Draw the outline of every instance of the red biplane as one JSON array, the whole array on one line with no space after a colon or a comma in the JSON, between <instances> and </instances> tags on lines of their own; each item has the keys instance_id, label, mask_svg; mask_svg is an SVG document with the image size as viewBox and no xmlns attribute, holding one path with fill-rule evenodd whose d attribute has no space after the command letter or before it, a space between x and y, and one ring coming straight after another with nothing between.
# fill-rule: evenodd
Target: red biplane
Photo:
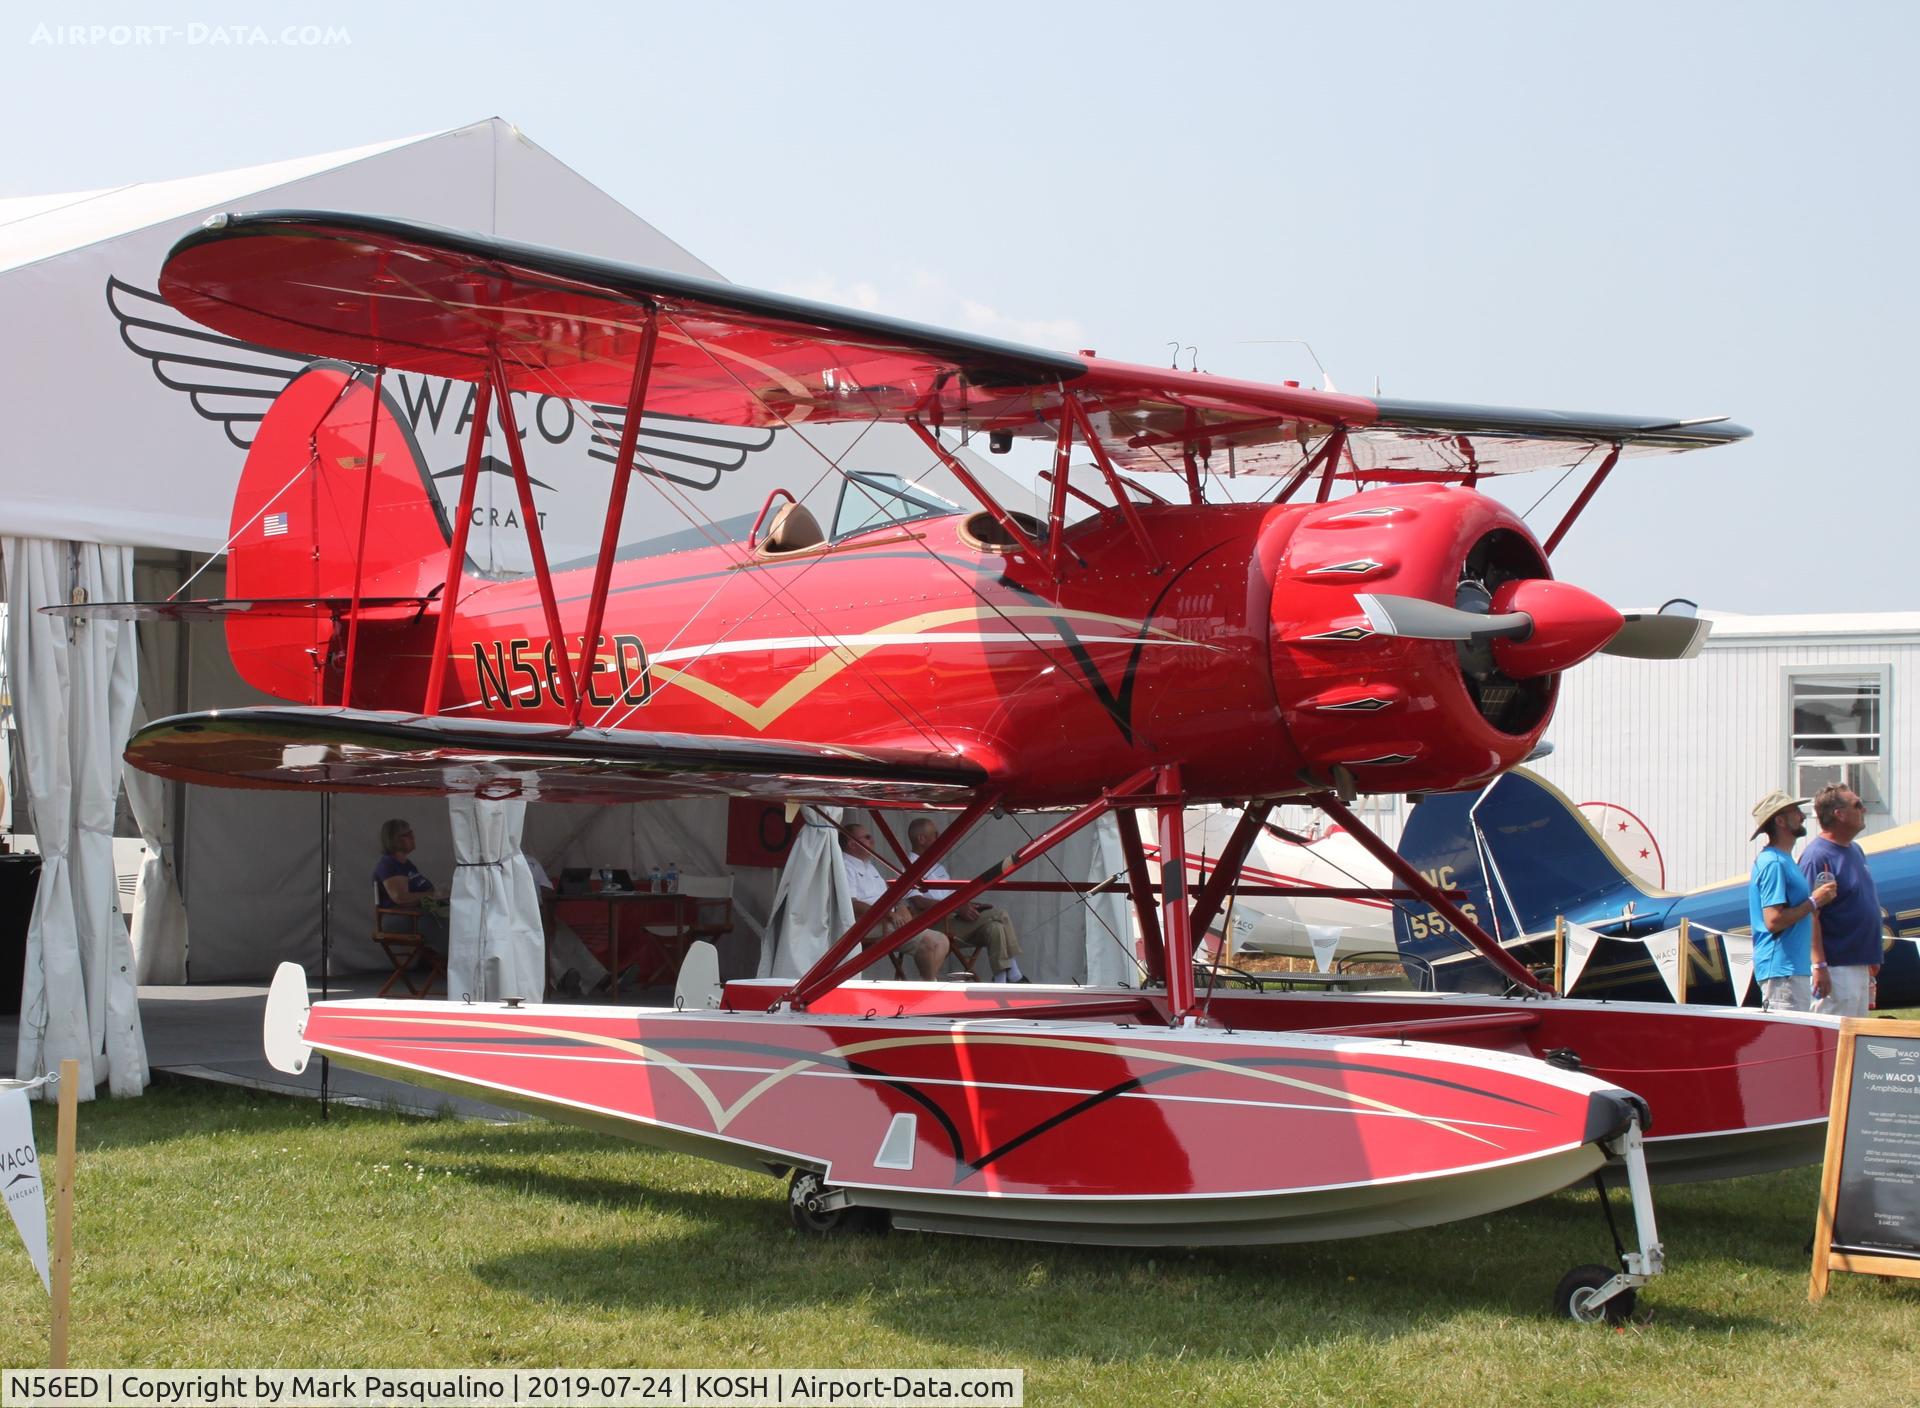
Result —
<instances>
[{"instance_id":1,"label":"red biplane","mask_svg":"<svg viewBox=\"0 0 1920 1408\"><path fill-rule=\"evenodd\" d=\"M241 675L291 704L176 717L142 729L127 756L158 775L209 784L617 803L723 793L952 814L926 854L901 860L895 898L995 808L1068 808L1067 817L898 931L867 944L881 901L796 982L730 985L718 1011L338 1002L308 1008L298 970L276 987L269 1044L296 1066L311 1051L757 1168L791 1172L795 1218L817 1228L877 1212L909 1227L1128 1244L1276 1241L1421 1225L1526 1200L1594 1172L1614 1152L1634 1171L1641 1244L1620 1275L1585 1267L1561 1295L1577 1313L1617 1313L1659 1261L1639 1144L1647 1093L1528 1054L1537 1012L1379 1012L1312 1019L1194 990L1191 944L1235 888L1249 845L1278 798L1310 799L1368 843L1403 888L1477 939L1523 993L1542 985L1350 814L1354 795L1481 785L1534 751L1553 712L1558 674L1598 651L1679 658L1699 646L1691 618L1628 616L1550 574L1548 556L1622 456L1731 443L1748 432L1726 423L1400 402L1047 352L725 285L391 220L321 212L218 216L171 251L160 286L170 304L222 334L316 358L264 418L235 504L227 601L156 608L222 619ZM907 426L980 502L965 513L902 488L852 533L830 539L804 508L772 492L749 539L632 561L616 553L643 414L762 428L874 419ZM1107 812L1156 814L1165 884L1154 883L1135 826L1119 827L1151 978L1143 991L842 984L998 882ZM507 393L521 390L621 408L602 546L591 568L549 571ZM459 506L448 528L374 367L471 380L479 391ZM477 580L464 553L484 438L495 415L513 464L534 571L519 581ZM1045 518L1014 512L982 489L954 445L1040 437L1054 449ZM1494 474L1587 465L1588 483L1545 543L1476 484ZM1182 808L1211 800L1246 808L1220 863L1194 893L1184 883ZM1274 480L1262 503L1206 503L1210 471ZM1135 475L1171 469L1186 487L1172 502Z\"/></svg>"}]
</instances>

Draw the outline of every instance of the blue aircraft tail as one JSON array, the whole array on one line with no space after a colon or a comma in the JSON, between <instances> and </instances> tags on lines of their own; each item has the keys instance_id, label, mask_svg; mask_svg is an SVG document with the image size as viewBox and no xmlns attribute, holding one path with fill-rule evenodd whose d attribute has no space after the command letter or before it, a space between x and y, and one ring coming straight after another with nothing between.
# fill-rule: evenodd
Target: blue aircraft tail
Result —
<instances>
[{"instance_id":1,"label":"blue aircraft tail","mask_svg":"<svg viewBox=\"0 0 1920 1408\"><path fill-rule=\"evenodd\" d=\"M1482 861L1469 814L1480 793L1433 794L1419 801L1409 815L1397 851L1437 887L1464 892L1462 910L1490 932L1517 933L1509 926L1498 930ZM1430 969L1437 988L1499 993L1508 983L1438 912L1411 900L1394 906L1395 943L1411 968Z\"/></svg>"},{"instance_id":2,"label":"blue aircraft tail","mask_svg":"<svg viewBox=\"0 0 1920 1408\"><path fill-rule=\"evenodd\" d=\"M1412 809L1398 851L1436 885L1466 891L1465 909L1485 928L1510 947L1519 936L1545 934L1562 914L1583 923L1600 923L1630 912L1643 922L1664 913L1674 898L1651 891L1624 869L1574 804L1555 788L1523 769L1506 774L1482 791L1429 796ZM1431 965L1440 988L1498 991L1506 982L1437 914L1416 906L1401 906L1395 917L1396 941L1403 954ZM1522 962L1538 968L1552 965L1551 942L1514 947Z\"/></svg>"},{"instance_id":3,"label":"blue aircraft tail","mask_svg":"<svg viewBox=\"0 0 1920 1408\"><path fill-rule=\"evenodd\" d=\"M1494 872L1502 920L1511 919L1516 933L1535 933L1552 928L1558 916L1597 926L1630 912L1643 922L1669 908L1674 896L1648 889L1622 865L1575 804L1554 787L1523 769L1499 777L1482 795L1471 811Z\"/></svg>"}]
</instances>

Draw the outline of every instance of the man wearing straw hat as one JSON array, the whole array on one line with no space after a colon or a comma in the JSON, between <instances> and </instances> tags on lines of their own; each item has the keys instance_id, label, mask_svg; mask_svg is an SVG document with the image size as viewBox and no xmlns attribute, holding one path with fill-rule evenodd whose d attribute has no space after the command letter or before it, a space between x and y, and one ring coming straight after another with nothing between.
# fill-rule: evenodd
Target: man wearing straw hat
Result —
<instances>
[{"instance_id":1,"label":"man wearing straw hat","mask_svg":"<svg viewBox=\"0 0 1920 1408\"><path fill-rule=\"evenodd\" d=\"M1834 898L1837 887L1831 879L1813 889L1792 859L1793 842L1806 834L1805 802L1776 788L1753 807L1754 838L1765 837L1767 842L1753 865L1748 892L1755 979L1761 983L1763 1010L1811 1012L1813 995L1825 996L1827 974L1816 912Z\"/></svg>"}]
</instances>

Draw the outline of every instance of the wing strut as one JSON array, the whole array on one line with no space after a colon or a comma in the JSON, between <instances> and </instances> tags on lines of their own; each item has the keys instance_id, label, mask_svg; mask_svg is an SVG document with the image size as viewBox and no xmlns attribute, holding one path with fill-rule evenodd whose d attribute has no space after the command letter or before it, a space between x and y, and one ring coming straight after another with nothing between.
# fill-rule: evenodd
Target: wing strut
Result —
<instances>
[{"instance_id":1,"label":"wing strut","mask_svg":"<svg viewBox=\"0 0 1920 1408\"><path fill-rule=\"evenodd\" d=\"M1622 443L1616 442L1606 458L1599 467L1543 545L1543 551L1549 558L1561 541L1617 463L1622 453Z\"/></svg>"},{"instance_id":2,"label":"wing strut","mask_svg":"<svg viewBox=\"0 0 1920 1408\"><path fill-rule=\"evenodd\" d=\"M1306 799L1347 830L1350 835L1452 925L1477 950L1514 983L1539 994L1554 995L1551 985L1540 980L1440 890L1356 817L1334 793L1311 795Z\"/></svg>"},{"instance_id":3,"label":"wing strut","mask_svg":"<svg viewBox=\"0 0 1920 1408\"><path fill-rule=\"evenodd\" d=\"M1048 517L1048 566L1056 582L1060 581L1066 552L1064 537L1068 474L1073 432L1073 418L1063 410L1058 427Z\"/></svg>"},{"instance_id":4,"label":"wing strut","mask_svg":"<svg viewBox=\"0 0 1920 1408\"><path fill-rule=\"evenodd\" d=\"M656 347L659 315L656 310L647 317L629 391L601 543L586 615L579 675L571 704L571 722L578 727L598 654L599 632L602 625L619 531L622 524L639 430Z\"/></svg>"},{"instance_id":5,"label":"wing strut","mask_svg":"<svg viewBox=\"0 0 1920 1408\"><path fill-rule=\"evenodd\" d=\"M488 367L496 387L500 419L518 493L523 521L546 625L556 656L555 681L564 688L566 705L577 722L579 708L572 672L568 666L566 643L539 525L537 508L532 498L530 478L511 403L510 384L496 347L490 353Z\"/></svg>"},{"instance_id":6,"label":"wing strut","mask_svg":"<svg viewBox=\"0 0 1920 1408\"><path fill-rule=\"evenodd\" d=\"M363 478L363 488L355 553L353 586L348 619L349 623L341 696L342 706L351 707L358 638L361 621L360 607L365 560L365 546L376 460L376 446L384 373L384 367L375 374Z\"/></svg>"},{"instance_id":7,"label":"wing strut","mask_svg":"<svg viewBox=\"0 0 1920 1408\"><path fill-rule=\"evenodd\" d=\"M1161 919L1169 1025L1181 1025L1194 1013L1195 995L1191 917L1186 894L1185 799L1180 790L1180 769L1175 763L1156 770L1156 809L1162 867Z\"/></svg>"},{"instance_id":8,"label":"wing strut","mask_svg":"<svg viewBox=\"0 0 1920 1408\"><path fill-rule=\"evenodd\" d=\"M450 548L446 585L441 597L442 608L438 620L422 714L438 714L442 705L445 670L450 653L452 628L461 586L481 457L490 421L493 383L484 377L477 385L474 412L463 469L459 503Z\"/></svg>"},{"instance_id":9,"label":"wing strut","mask_svg":"<svg viewBox=\"0 0 1920 1408\"><path fill-rule=\"evenodd\" d=\"M1204 936L1229 893L1246 893L1236 882L1255 841L1260 835L1273 806L1271 801L1252 803L1246 808L1217 861L1214 869L1194 900L1191 928L1193 934Z\"/></svg>"},{"instance_id":10,"label":"wing strut","mask_svg":"<svg viewBox=\"0 0 1920 1408\"><path fill-rule=\"evenodd\" d=\"M908 862L883 893L834 945L778 1000L799 1008L853 976L870 963L892 954L988 886L992 877L970 889L965 887L944 899L868 949L855 952L881 919L902 903L924 876L998 801L997 791L981 795L960 815L949 822L926 852Z\"/></svg>"},{"instance_id":11,"label":"wing strut","mask_svg":"<svg viewBox=\"0 0 1920 1408\"><path fill-rule=\"evenodd\" d=\"M1271 502L1286 503L1315 472L1325 466L1331 469L1344 449L1348 429L1342 424L1334 428L1318 451L1299 466Z\"/></svg>"},{"instance_id":12,"label":"wing strut","mask_svg":"<svg viewBox=\"0 0 1920 1408\"><path fill-rule=\"evenodd\" d=\"M1149 564L1149 571L1157 576L1164 568L1165 563L1153 546L1135 507L1125 490L1103 444L1095 434L1085 409L1076 396L1069 392L1063 392L1063 404L1089 447L1116 501L1132 535L1139 544Z\"/></svg>"},{"instance_id":13,"label":"wing strut","mask_svg":"<svg viewBox=\"0 0 1920 1408\"><path fill-rule=\"evenodd\" d=\"M908 417L906 424L920 437L977 501L981 503L1025 554L1037 563L1048 561L1046 554L1014 518L979 482L960 460L942 445L935 434L929 431L918 416Z\"/></svg>"},{"instance_id":14,"label":"wing strut","mask_svg":"<svg viewBox=\"0 0 1920 1408\"><path fill-rule=\"evenodd\" d=\"M1148 979L1164 979L1166 964L1159 919L1152 900L1158 888L1153 885L1135 817L1129 816L1126 823L1119 828L1123 854L1127 864L1130 894L1141 933Z\"/></svg>"}]
</instances>

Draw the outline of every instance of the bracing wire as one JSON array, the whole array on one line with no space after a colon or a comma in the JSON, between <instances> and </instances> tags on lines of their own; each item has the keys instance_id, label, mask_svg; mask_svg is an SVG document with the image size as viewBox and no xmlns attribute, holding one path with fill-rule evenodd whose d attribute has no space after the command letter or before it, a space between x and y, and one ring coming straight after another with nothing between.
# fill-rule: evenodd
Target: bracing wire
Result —
<instances>
[{"instance_id":1,"label":"bracing wire","mask_svg":"<svg viewBox=\"0 0 1920 1408\"><path fill-rule=\"evenodd\" d=\"M796 572L780 574L782 579L758 572L744 573L772 601L783 606L798 620L805 622L845 660L847 670L926 741L931 748L951 750L951 746L925 716L912 717L919 712L873 678L870 671L860 668L860 659L810 608L796 598L792 588L821 561L817 558L801 563ZM759 565L743 545L719 533L711 519L686 499L685 491L644 458L636 446L635 460L647 469L649 479L658 494L698 532L741 568ZM564 399L574 400L544 366L531 364L516 356L515 361L524 372ZM838 470L837 464L823 454L828 466L807 492ZM744 618L705 646L710 649L721 643L732 631L748 623ZM697 612L684 623L668 643L668 649L699 617ZM610 726L621 727L641 705L632 705ZM702 607L703 612L728 584L723 581ZM704 657L704 651L687 664L694 664ZM603 712L597 726L605 724L606 716Z\"/></svg>"},{"instance_id":2,"label":"bracing wire","mask_svg":"<svg viewBox=\"0 0 1920 1408\"><path fill-rule=\"evenodd\" d=\"M289 480L271 495L254 515L232 532L219 548L212 554L167 597L169 601L177 600L216 559L230 551L241 535L253 526L290 490L305 476L319 466L319 458L316 450ZM309 435L310 441L349 391L359 380L365 369L357 366L315 420ZM376 405L373 412L377 416L380 408ZM373 472L370 464L367 473Z\"/></svg>"},{"instance_id":3,"label":"bracing wire","mask_svg":"<svg viewBox=\"0 0 1920 1408\"><path fill-rule=\"evenodd\" d=\"M1090 683L1079 678L1078 673L1002 609L1001 605L975 593L952 563L948 562L922 540L915 539L921 551L951 576L982 607L992 612L1008 629L1016 634L1043 659L1092 698L1098 698ZM808 437L800 424L776 410L775 414L783 427L792 431L798 441L827 464L827 472L838 473L847 479L847 472ZM737 372L701 341L688 337L690 342L747 394L752 393ZM1015 394L1007 397L996 410L1009 412L1018 407L1021 398ZM864 387L860 391L877 418L882 413ZM936 454L927 468L940 467L940 459Z\"/></svg>"}]
</instances>

